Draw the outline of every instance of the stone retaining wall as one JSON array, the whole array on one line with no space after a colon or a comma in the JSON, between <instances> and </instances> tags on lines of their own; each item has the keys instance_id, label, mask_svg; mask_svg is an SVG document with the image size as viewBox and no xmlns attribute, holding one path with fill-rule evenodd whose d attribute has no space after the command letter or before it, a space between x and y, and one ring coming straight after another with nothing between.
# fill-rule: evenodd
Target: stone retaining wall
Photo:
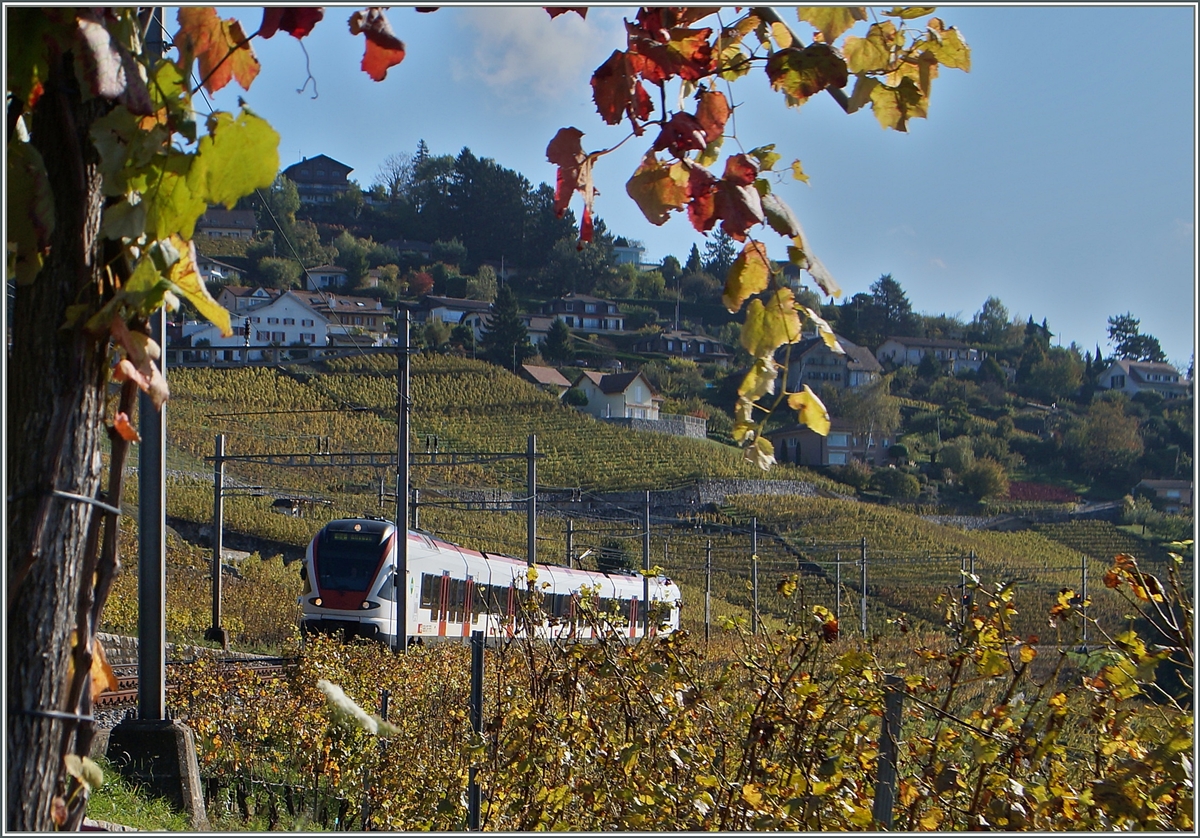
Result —
<instances>
[{"instance_id":1,"label":"stone retaining wall","mask_svg":"<svg viewBox=\"0 0 1200 838\"><path fill-rule=\"evenodd\" d=\"M101 632L96 634L103 647L109 665L132 665L138 663L139 638L110 634ZM246 660L258 658L263 656L245 652L227 651L215 648L167 643L167 650L166 654L168 661L188 660L200 657L217 657L225 659L233 659Z\"/></svg>"},{"instance_id":2,"label":"stone retaining wall","mask_svg":"<svg viewBox=\"0 0 1200 838\"><path fill-rule=\"evenodd\" d=\"M658 420L630 418L604 418L605 422L634 430L649 431L685 437L703 439L707 438L706 429L706 420L701 418L688 415L670 414L661 414Z\"/></svg>"}]
</instances>

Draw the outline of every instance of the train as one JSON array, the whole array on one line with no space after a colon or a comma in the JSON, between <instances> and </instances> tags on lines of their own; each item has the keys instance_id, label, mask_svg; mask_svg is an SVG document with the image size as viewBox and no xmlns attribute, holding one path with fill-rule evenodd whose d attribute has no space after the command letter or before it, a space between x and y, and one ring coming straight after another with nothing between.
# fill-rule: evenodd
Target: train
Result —
<instances>
[{"instance_id":1,"label":"train","mask_svg":"<svg viewBox=\"0 0 1200 838\"><path fill-rule=\"evenodd\" d=\"M524 560L494 553L474 551L409 528L406 578L397 584L397 526L385 518L363 517L333 520L324 525L310 541L302 567L301 624L302 633L342 633L346 639L360 637L395 645L397 638L397 592L402 589L405 630L410 643L468 641L474 631L481 631L488 643L529 636L546 639L594 640L601 632L631 639L676 631L679 627L681 600L678 586L668 578L602 573L539 563L531 569ZM522 608L533 589L540 597L538 610ZM594 608L581 609L585 597Z\"/></svg>"}]
</instances>

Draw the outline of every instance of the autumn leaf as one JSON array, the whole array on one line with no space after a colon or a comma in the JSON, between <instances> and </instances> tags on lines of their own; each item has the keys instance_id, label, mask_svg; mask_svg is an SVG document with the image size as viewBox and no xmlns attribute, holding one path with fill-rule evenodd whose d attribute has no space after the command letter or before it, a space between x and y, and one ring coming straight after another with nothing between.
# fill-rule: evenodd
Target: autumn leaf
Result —
<instances>
[{"instance_id":1,"label":"autumn leaf","mask_svg":"<svg viewBox=\"0 0 1200 838\"><path fill-rule=\"evenodd\" d=\"M688 167L688 190L690 199L688 205L688 217L690 222L697 231L706 232L712 228L718 219L716 212L716 191L719 181L705 167L698 165L690 165L685 162Z\"/></svg>"},{"instance_id":2,"label":"autumn leaf","mask_svg":"<svg viewBox=\"0 0 1200 838\"><path fill-rule=\"evenodd\" d=\"M32 111L44 91L44 85L49 75L49 54L52 43L57 51L64 45L54 43L58 38L59 29L41 7L32 5L24 6L14 5L5 9L7 31L21 33L21 37L6 38L6 76L7 88L16 103L23 105L27 111Z\"/></svg>"},{"instance_id":3,"label":"autumn leaf","mask_svg":"<svg viewBox=\"0 0 1200 838\"><path fill-rule=\"evenodd\" d=\"M741 383L738 392L740 398L752 403L766 395L773 394L780 367L771 355L767 354L757 357Z\"/></svg>"},{"instance_id":4,"label":"autumn leaf","mask_svg":"<svg viewBox=\"0 0 1200 838\"><path fill-rule=\"evenodd\" d=\"M593 229L592 210L595 193L592 170L596 156L584 154L580 141L583 133L573 127L560 129L548 145L546 153L548 161L558 166L554 207L559 218L563 216L575 191L580 191L584 197L584 209L581 225L580 242L590 241Z\"/></svg>"},{"instance_id":5,"label":"autumn leaf","mask_svg":"<svg viewBox=\"0 0 1200 838\"><path fill-rule=\"evenodd\" d=\"M114 416L113 429L125 440L131 442L140 442L140 436L131 423L128 414L124 412L119 412Z\"/></svg>"},{"instance_id":6,"label":"autumn leaf","mask_svg":"<svg viewBox=\"0 0 1200 838\"><path fill-rule=\"evenodd\" d=\"M323 7L265 7L262 23L257 34L264 39L270 39L279 29L285 32L300 40L310 34L315 25L323 19L324 11Z\"/></svg>"},{"instance_id":7,"label":"autumn leaf","mask_svg":"<svg viewBox=\"0 0 1200 838\"><path fill-rule=\"evenodd\" d=\"M774 193L769 193L761 197L762 209L767 222L777 233L788 238L793 238L801 234L802 229L794 213L788 205Z\"/></svg>"},{"instance_id":8,"label":"autumn leaf","mask_svg":"<svg viewBox=\"0 0 1200 838\"><path fill-rule=\"evenodd\" d=\"M814 26L825 43L830 44L859 21L865 21L867 17L865 7L821 6L823 7L797 7L797 18Z\"/></svg>"},{"instance_id":9,"label":"autumn leaf","mask_svg":"<svg viewBox=\"0 0 1200 838\"><path fill-rule=\"evenodd\" d=\"M631 57L628 53L617 50L599 67L594 71L591 81L594 101L598 112L607 124L616 125L628 114L637 134L643 133L639 123L647 120L654 108L651 100L632 64Z\"/></svg>"},{"instance_id":10,"label":"autumn leaf","mask_svg":"<svg viewBox=\"0 0 1200 838\"><path fill-rule=\"evenodd\" d=\"M130 111L143 115L152 113L149 93L139 65L133 57L117 42L104 24L102 13L90 10L82 10L76 20L76 47L81 59L77 68L86 90L93 96L122 101Z\"/></svg>"},{"instance_id":11,"label":"autumn leaf","mask_svg":"<svg viewBox=\"0 0 1200 838\"><path fill-rule=\"evenodd\" d=\"M386 76L388 69L399 64L404 60L406 52L405 44L395 35L382 9L378 7L371 7L366 12L356 11L349 19L350 32L354 35L364 34L367 42L361 68L375 81L382 81Z\"/></svg>"},{"instance_id":12,"label":"autumn leaf","mask_svg":"<svg viewBox=\"0 0 1200 838\"><path fill-rule=\"evenodd\" d=\"M847 84L848 75L845 61L826 44L814 43L803 49L791 48L777 51L768 59L766 70L773 89L784 92L789 98L789 104L799 104L828 87L843 88Z\"/></svg>"},{"instance_id":13,"label":"autumn leaf","mask_svg":"<svg viewBox=\"0 0 1200 838\"><path fill-rule=\"evenodd\" d=\"M98 788L104 784L103 772L97 764L87 756L80 757L76 754L67 754L64 758L64 762L67 773L78 780L89 791Z\"/></svg>"},{"instance_id":14,"label":"autumn leaf","mask_svg":"<svg viewBox=\"0 0 1200 838\"><path fill-rule=\"evenodd\" d=\"M936 7L895 7L888 11L884 11L883 14L890 17L895 17L906 20L914 19L928 15L934 12Z\"/></svg>"},{"instance_id":15,"label":"autumn leaf","mask_svg":"<svg viewBox=\"0 0 1200 838\"><path fill-rule=\"evenodd\" d=\"M798 412L798 421L808 427L821 436L826 436L830 428L830 417L824 405L808 385L804 385L801 392L791 394L788 398L789 407Z\"/></svg>"},{"instance_id":16,"label":"autumn leaf","mask_svg":"<svg viewBox=\"0 0 1200 838\"><path fill-rule=\"evenodd\" d=\"M696 117L705 136L706 141L710 143L722 136L726 124L732 111L725 96L722 92L714 90L702 90L697 94L699 102L696 113Z\"/></svg>"},{"instance_id":17,"label":"autumn leaf","mask_svg":"<svg viewBox=\"0 0 1200 838\"><path fill-rule=\"evenodd\" d=\"M552 19L560 15L570 12L575 12L582 18L586 19L587 11L587 7L544 7Z\"/></svg>"},{"instance_id":18,"label":"autumn leaf","mask_svg":"<svg viewBox=\"0 0 1200 838\"><path fill-rule=\"evenodd\" d=\"M944 23L938 18L932 18L928 24L928 31L933 40L926 47L942 66L969 72L970 68L970 49L956 27L944 28Z\"/></svg>"},{"instance_id":19,"label":"autumn leaf","mask_svg":"<svg viewBox=\"0 0 1200 838\"><path fill-rule=\"evenodd\" d=\"M840 344L837 339L830 324L813 310L806 307L803 310L811 323L816 327L818 334L829 349L835 354L845 354L845 350Z\"/></svg>"},{"instance_id":20,"label":"autumn leaf","mask_svg":"<svg viewBox=\"0 0 1200 838\"><path fill-rule=\"evenodd\" d=\"M713 212L716 217L721 219L721 228L737 241L745 241L749 228L764 221L764 217L761 197L754 185L739 185L723 178L718 184L713 197Z\"/></svg>"},{"instance_id":21,"label":"autumn leaf","mask_svg":"<svg viewBox=\"0 0 1200 838\"><path fill-rule=\"evenodd\" d=\"M775 291L765 303L756 297L749 304L742 329L741 344L754 357L772 354L779 346L799 342L801 335L801 325L791 289L782 288Z\"/></svg>"},{"instance_id":22,"label":"autumn leaf","mask_svg":"<svg viewBox=\"0 0 1200 838\"><path fill-rule=\"evenodd\" d=\"M656 226L666 222L672 210L682 209L689 200L689 173L683 163L677 161L668 166L662 166L652 152L648 153L635 173L626 184L626 191L637 204L647 219Z\"/></svg>"},{"instance_id":23,"label":"autumn leaf","mask_svg":"<svg viewBox=\"0 0 1200 838\"><path fill-rule=\"evenodd\" d=\"M213 7L180 7L177 18L181 29L176 36L176 45L180 50L186 68L194 55L199 61L199 73L203 87L210 93L220 91L232 80L236 80L242 88L248 90L261 68L239 21L235 19L221 20Z\"/></svg>"},{"instance_id":24,"label":"autumn leaf","mask_svg":"<svg viewBox=\"0 0 1200 838\"><path fill-rule=\"evenodd\" d=\"M882 71L888 68L891 57L891 50L896 40L897 32L895 25L888 21L872 25L868 30L865 38L848 37L842 49L850 73L856 74Z\"/></svg>"},{"instance_id":25,"label":"autumn leaf","mask_svg":"<svg viewBox=\"0 0 1200 838\"><path fill-rule=\"evenodd\" d=\"M198 270L194 243L173 236L172 243L181 256L171 267L169 277L171 282L196 308L205 317L219 328L223 337L228 337L232 335L229 311L219 304L210 294Z\"/></svg>"},{"instance_id":26,"label":"autumn leaf","mask_svg":"<svg viewBox=\"0 0 1200 838\"><path fill-rule=\"evenodd\" d=\"M903 132L907 132L907 120L912 116L924 116L924 110L920 107L924 98L912 78L904 77L896 87L878 84L871 89L870 97L874 113L881 126Z\"/></svg>"},{"instance_id":27,"label":"autumn leaf","mask_svg":"<svg viewBox=\"0 0 1200 838\"><path fill-rule=\"evenodd\" d=\"M680 112L673 115L669 121L663 126L652 147L655 151L668 150L678 158L683 158L688 151L704 149L707 145L706 132L696 117L684 112Z\"/></svg>"},{"instance_id":28,"label":"autumn leaf","mask_svg":"<svg viewBox=\"0 0 1200 838\"><path fill-rule=\"evenodd\" d=\"M731 266L722 297L722 302L730 312L736 313L748 298L766 289L770 273L770 266L765 246L759 242L749 241Z\"/></svg>"}]
</instances>

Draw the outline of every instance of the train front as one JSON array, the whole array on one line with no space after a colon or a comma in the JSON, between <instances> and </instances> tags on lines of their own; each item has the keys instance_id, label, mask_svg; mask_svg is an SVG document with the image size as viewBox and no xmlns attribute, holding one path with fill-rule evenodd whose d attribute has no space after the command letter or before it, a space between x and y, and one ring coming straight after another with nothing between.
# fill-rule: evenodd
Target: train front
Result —
<instances>
[{"instance_id":1,"label":"train front","mask_svg":"<svg viewBox=\"0 0 1200 838\"><path fill-rule=\"evenodd\" d=\"M305 560L304 576L305 584L300 600L302 611L302 632L343 633L346 638L361 637L389 642L394 635L396 591L394 585L395 526L390 522L380 519L344 519L330 522L320 530L310 543Z\"/></svg>"}]
</instances>

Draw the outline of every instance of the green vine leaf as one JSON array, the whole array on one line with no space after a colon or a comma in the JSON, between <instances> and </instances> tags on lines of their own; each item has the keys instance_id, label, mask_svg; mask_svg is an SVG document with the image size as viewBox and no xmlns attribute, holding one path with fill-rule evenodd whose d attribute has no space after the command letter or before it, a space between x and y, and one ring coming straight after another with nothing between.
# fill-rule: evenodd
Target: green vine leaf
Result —
<instances>
[{"instance_id":1,"label":"green vine leaf","mask_svg":"<svg viewBox=\"0 0 1200 838\"><path fill-rule=\"evenodd\" d=\"M51 237L55 227L55 212L54 199L43 160L39 152L28 142L16 140L8 144L6 184L6 262L9 273L15 277L18 284L29 284L36 278L49 251Z\"/></svg>"},{"instance_id":2,"label":"green vine leaf","mask_svg":"<svg viewBox=\"0 0 1200 838\"><path fill-rule=\"evenodd\" d=\"M200 139L196 163L189 174L189 184L207 204L223 204L231 210L239 199L257 189L269 187L274 181L280 165L278 153L279 135L267 122L247 109L243 109L236 118L226 112L217 112L208 118L209 135ZM190 238L190 231L184 236Z\"/></svg>"},{"instance_id":3,"label":"green vine leaf","mask_svg":"<svg viewBox=\"0 0 1200 838\"><path fill-rule=\"evenodd\" d=\"M728 310L735 313L740 309L747 299L767 288L770 271L770 266L765 246L752 240L746 243L741 253L735 260L728 274L722 300Z\"/></svg>"}]
</instances>

